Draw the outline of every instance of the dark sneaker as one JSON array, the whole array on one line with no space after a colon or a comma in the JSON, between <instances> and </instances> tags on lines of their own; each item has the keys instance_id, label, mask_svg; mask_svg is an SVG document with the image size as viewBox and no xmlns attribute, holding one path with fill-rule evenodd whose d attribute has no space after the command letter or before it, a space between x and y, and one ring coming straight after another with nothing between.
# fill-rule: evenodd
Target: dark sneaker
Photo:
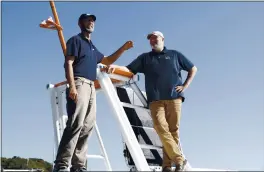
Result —
<instances>
[{"instance_id":1,"label":"dark sneaker","mask_svg":"<svg viewBox=\"0 0 264 172\"><path fill-rule=\"evenodd\" d=\"M82 167L84 168L75 169L71 169L70 172L87 172L86 168Z\"/></svg>"},{"instance_id":2,"label":"dark sneaker","mask_svg":"<svg viewBox=\"0 0 264 172\"><path fill-rule=\"evenodd\" d=\"M184 171L187 163L187 160L184 160L182 164L176 165L175 172L180 171Z\"/></svg>"},{"instance_id":3,"label":"dark sneaker","mask_svg":"<svg viewBox=\"0 0 264 172\"><path fill-rule=\"evenodd\" d=\"M162 170L162 172L172 172L172 171L171 167L164 167Z\"/></svg>"},{"instance_id":4,"label":"dark sneaker","mask_svg":"<svg viewBox=\"0 0 264 172\"><path fill-rule=\"evenodd\" d=\"M57 169L55 168L54 167L53 172L71 172L66 168L61 168Z\"/></svg>"}]
</instances>

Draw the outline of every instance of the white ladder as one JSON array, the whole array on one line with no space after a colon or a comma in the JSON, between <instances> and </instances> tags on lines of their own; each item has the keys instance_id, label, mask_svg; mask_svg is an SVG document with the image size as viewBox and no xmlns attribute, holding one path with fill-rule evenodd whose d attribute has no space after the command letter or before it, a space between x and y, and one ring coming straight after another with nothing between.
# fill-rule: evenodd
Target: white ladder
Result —
<instances>
[{"instance_id":1,"label":"white ladder","mask_svg":"<svg viewBox=\"0 0 264 172\"><path fill-rule=\"evenodd\" d=\"M101 89L96 91L103 91L108 101L111 106L114 113L113 114L119 125L123 140L128 148L132 158L135 164L130 170L137 171L160 171L162 167L158 166L149 166L143 153L142 148L152 146L146 145L140 145L131 126L123 107L127 107L143 109L149 112L149 110L145 108L147 106L147 102L144 96L140 90L135 83L138 79L138 75L136 75L132 78L122 76L115 74L109 74L100 70L105 67L99 63L97 70L97 79L100 85ZM66 89L67 82L63 82L55 85L50 84L46 87L50 90L50 98L52 110L54 132L55 142L55 149L57 150L62 134L66 124L67 116L63 114L62 95ZM133 90L141 101L144 106L138 106L126 103L120 101L116 91L115 84L117 87L120 83L114 84L112 83L111 79L115 79L121 81L121 84L128 84ZM102 155L87 155L88 158L102 158L104 161L108 171L112 171L106 151L97 125L96 124L95 129L100 145ZM162 149L157 147L153 147L153 149Z\"/></svg>"},{"instance_id":2,"label":"white ladder","mask_svg":"<svg viewBox=\"0 0 264 172\"><path fill-rule=\"evenodd\" d=\"M127 84L130 85L125 87L128 87L123 89L125 89L127 94L128 94L129 100L132 103L122 102L123 101L119 102L125 107L131 108L135 110L137 114L142 113L140 116L144 116L149 115L151 120L150 110L145 106L147 106L147 102L145 97L138 87L136 83L134 82L130 83ZM162 151L162 145L158 146L156 145L152 145L141 143L140 146L142 149L157 150ZM140 128L146 131L151 130L151 131L156 133L157 134L153 127L136 126L132 125L133 126L131 127ZM153 171L161 171L163 167L155 165L150 165L150 169ZM190 170L192 169L190 164L187 160L186 170ZM179 145L180 150L182 153L184 158L186 159L183 153L183 150L181 146L180 139L178 147ZM134 166L130 166L132 171L136 170L136 168ZM176 167L172 167L173 170ZM127 114L128 116L132 114ZM136 96L133 95L136 94ZM138 109L138 113L137 111Z\"/></svg>"},{"instance_id":3,"label":"white ladder","mask_svg":"<svg viewBox=\"0 0 264 172\"><path fill-rule=\"evenodd\" d=\"M147 101L145 97L138 87L136 83L139 79L138 75L132 78L127 78L119 75L113 74L108 74L99 70L98 70L97 74L100 84L103 89L105 94L115 113L118 120L121 128L121 131L124 132L124 129L131 131L131 135L133 139L136 137L133 131L132 127L129 122L126 114L123 108L128 107L136 109L140 109L148 112L150 114L149 109L145 108L147 107ZM141 158L143 153L141 148L161 149L161 147L157 147L149 145L141 144L139 144L137 140L134 144L134 140L130 142L126 139L130 135L123 135L123 139L127 146L135 164L136 165L131 168L132 171L142 171L141 167L141 162L143 166L147 164L146 158L143 156L145 158ZM114 79L122 81L127 87L131 87L133 91L134 91L141 102L143 106L141 106L130 104L123 102L121 102L116 92L116 90L114 86L111 81L111 79ZM148 164L148 169L152 171L160 171L162 170L161 166L149 166ZM185 158L180 141L179 139L179 146L184 158ZM187 162L186 169L190 170L191 166L189 162ZM104 66L103 65L99 65L99 68ZM124 119L123 123L120 118ZM133 142L133 146L130 146L131 142L132 144ZM142 159L143 161L145 163L142 163ZM135 152L135 151L139 151L140 152ZM136 155L139 154L139 156Z\"/></svg>"}]
</instances>

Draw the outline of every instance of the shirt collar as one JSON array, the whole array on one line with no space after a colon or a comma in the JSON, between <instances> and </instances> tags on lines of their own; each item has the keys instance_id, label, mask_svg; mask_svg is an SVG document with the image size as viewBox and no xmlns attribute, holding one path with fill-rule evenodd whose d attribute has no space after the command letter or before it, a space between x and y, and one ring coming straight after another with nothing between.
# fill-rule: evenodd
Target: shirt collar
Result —
<instances>
[{"instance_id":1,"label":"shirt collar","mask_svg":"<svg viewBox=\"0 0 264 172\"><path fill-rule=\"evenodd\" d=\"M156 54L166 54L168 50L167 49L165 45L164 48L161 52L157 52L152 49L151 53L155 55Z\"/></svg>"},{"instance_id":2,"label":"shirt collar","mask_svg":"<svg viewBox=\"0 0 264 172\"><path fill-rule=\"evenodd\" d=\"M89 43L93 44L92 43L92 40L88 40L84 35L82 32L78 34L80 35L79 36L83 39Z\"/></svg>"}]
</instances>

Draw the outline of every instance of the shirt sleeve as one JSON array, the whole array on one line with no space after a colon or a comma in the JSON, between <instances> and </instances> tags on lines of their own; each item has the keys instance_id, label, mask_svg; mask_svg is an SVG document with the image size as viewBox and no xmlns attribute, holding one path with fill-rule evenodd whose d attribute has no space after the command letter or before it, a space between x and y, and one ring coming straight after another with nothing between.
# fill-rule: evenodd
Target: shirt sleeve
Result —
<instances>
[{"instance_id":1,"label":"shirt sleeve","mask_svg":"<svg viewBox=\"0 0 264 172\"><path fill-rule=\"evenodd\" d=\"M179 64L182 70L189 71L194 65L189 59L185 57L182 53L178 52L178 58Z\"/></svg>"},{"instance_id":2,"label":"shirt sleeve","mask_svg":"<svg viewBox=\"0 0 264 172\"><path fill-rule=\"evenodd\" d=\"M104 55L104 54L99 51L95 46L94 47L93 45L96 56L97 60L97 64L100 63L101 63L102 59L103 61Z\"/></svg>"},{"instance_id":3,"label":"shirt sleeve","mask_svg":"<svg viewBox=\"0 0 264 172\"><path fill-rule=\"evenodd\" d=\"M66 44L66 57L69 56L71 56L78 57L78 53L79 45L77 39L76 39L73 37L69 39Z\"/></svg>"},{"instance_id":4,"label":"shirt sleeve","mask_svg":"<svg viewBox=\"0 0 264 172\"><path fill-rule=\"evenodd\" d=\"M135 59L128 65L126 66L133 74L140 73L144 73L144 56L143 54L139 56Z\"/></svg>"}]
</instances>

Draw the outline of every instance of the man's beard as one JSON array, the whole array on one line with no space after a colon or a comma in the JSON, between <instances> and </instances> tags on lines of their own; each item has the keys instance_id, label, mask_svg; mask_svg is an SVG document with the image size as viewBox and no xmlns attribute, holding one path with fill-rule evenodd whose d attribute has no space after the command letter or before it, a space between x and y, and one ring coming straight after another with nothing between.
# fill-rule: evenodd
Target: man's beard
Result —
<instances>
[{"instance_id":1,"label":"man's beard","mask_svg":"<svg viewBox=\"0 0 264 172\"><path fill-rule=\"evenodd\" d=\"M158 43L150 47L156 51L161 52L163 50L164 46L165 45L161 42L162 43Z\"/></svg>"},{"instance_id":2,"label":"man's beard","mask_svg":"<svg viewBox=\"0 0 264 172\"><path fill-rule=\"evenodd\" d=\"M94 28L87 28L83 26L82 25L82 30L83 32L92 33L94 30Z\"/></svg>"},{"instance_id":3,"label":"man's beard","mask_svg":"<svg viewBox=\"0 0 264 172\"><path fill-rule=\"evenodd\" d=\"M85 28L85 31L89 33L92 33L94 30L94 28Z\"/></svg>"}]
</instances>

